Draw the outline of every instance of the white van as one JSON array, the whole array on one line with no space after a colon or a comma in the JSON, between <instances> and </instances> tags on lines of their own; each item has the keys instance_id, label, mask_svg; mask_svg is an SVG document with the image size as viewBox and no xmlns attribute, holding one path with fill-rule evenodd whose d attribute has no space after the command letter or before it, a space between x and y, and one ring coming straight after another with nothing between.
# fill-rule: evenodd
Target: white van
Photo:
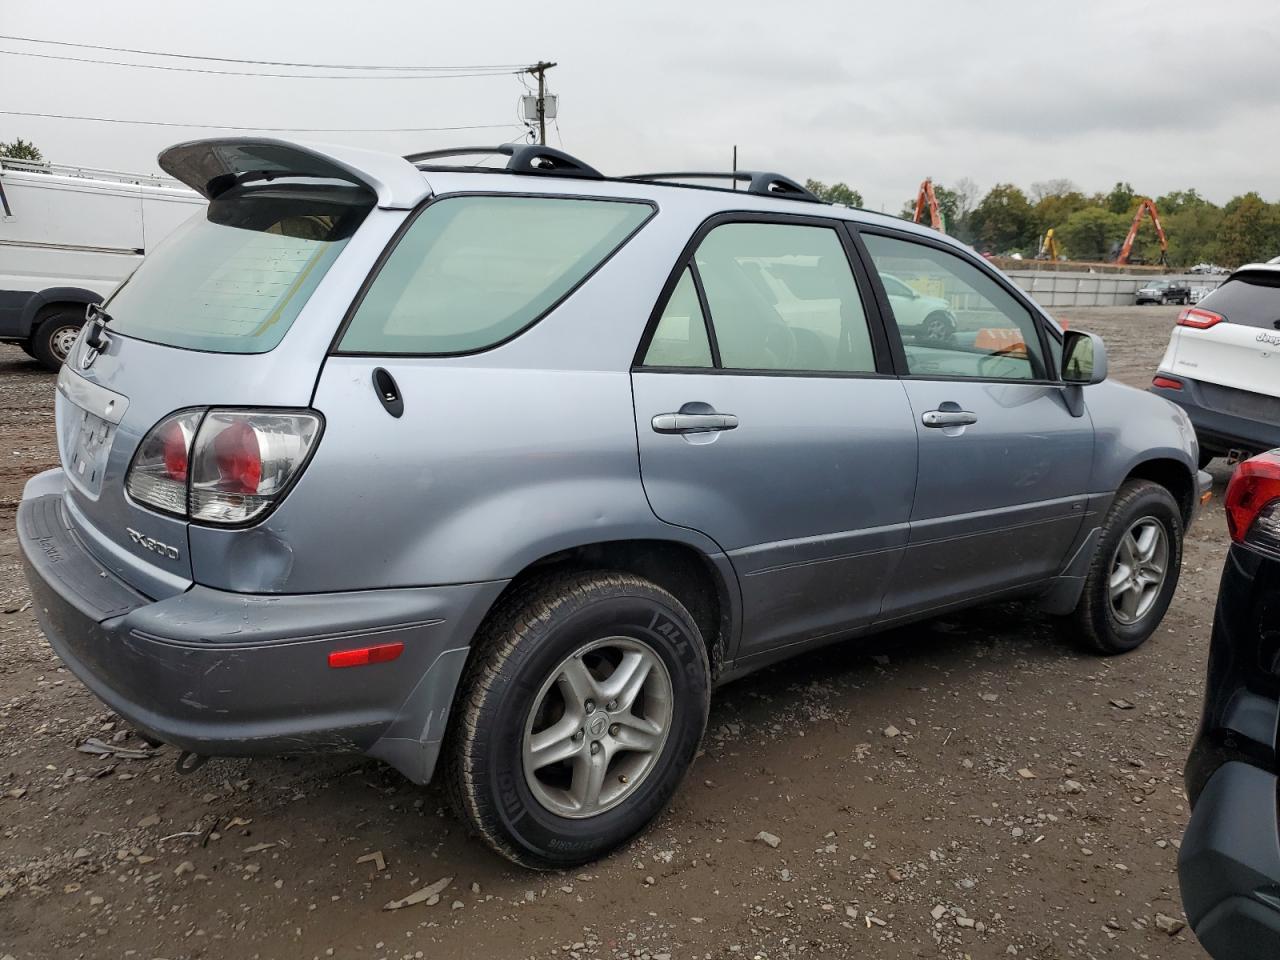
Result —
<instances>
[{"instance_id":1,"label":"white van","mask_svg":"<svg viewBox=\"0 0 1280 960\"><path fill-rule=\"evenodd\" d=\"M54 370L61 364L79 331L88 304L101 303L133 271L147 251L205 205L205 199L178 182L164 177L5 159L0 159L0 341L15 343Z\"/></svg>"}]
</instances>

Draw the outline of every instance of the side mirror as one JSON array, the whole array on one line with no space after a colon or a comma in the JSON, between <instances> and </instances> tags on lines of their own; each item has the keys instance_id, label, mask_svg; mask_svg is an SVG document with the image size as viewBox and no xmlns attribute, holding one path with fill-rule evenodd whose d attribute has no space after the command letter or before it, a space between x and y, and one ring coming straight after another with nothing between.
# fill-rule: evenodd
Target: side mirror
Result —
<instances>
[{"instance_id":1,"label":"side mirror","mask_svg":"<svg viewBox=\"0 0 1280 960\"><path fill-rule=\"evenodd\" d=\"M1102 339L1098 335L1076 330L1068 330L1064 335L1062 368L1061 373L1064 382L1082 385L1089 385L1101 383L1107 378L1108 365L1105 347Z\"/></svg>"}]
</instances>

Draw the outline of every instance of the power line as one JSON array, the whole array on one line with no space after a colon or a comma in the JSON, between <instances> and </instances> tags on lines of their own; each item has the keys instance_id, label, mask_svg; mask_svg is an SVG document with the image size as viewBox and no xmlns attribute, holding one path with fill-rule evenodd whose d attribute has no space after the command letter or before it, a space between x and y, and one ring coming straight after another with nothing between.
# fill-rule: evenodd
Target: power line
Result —
<instances>
[{"instance_id":1,"label":"power line","mask_svg":"<svg viewBox=\"0 0 1280 960\"><path fill-rule=\"evenodd\" d=\"M335 69L361 71L424 72L444 72L458 70L474 71L491 70L498 72L526 69L526 64L471 65L438 67L418 66L405 67L384 65L362 65L273 61L196 55L52 40L0 34L0 39L131 54L226 63L313 69Z\"/></svg>"},{"instance_id":2,"label":"power line","mask_svg":"<svg viewBox=\"0 0 1280 960\"><path fill-rule=\"evenodd\" d=\"M361 76L350 76L339 74L297 74L226 70L169 65L138 63L26 51L0 50L0 54L23 57L174 72L268 78L384 81L389 80L423 80L502 76L514 75L517 71L509 69L496 69L479 72L444 72L425 74L408 74Z\"/></svg>"},{"instance_id":3,"label":"power line","mask_svg":"<svg viewBox=\"0 0 1280 960\"><path fill-rule=\"evenodd\" d=\"M485 129L509 128L517 125L510 122L488 124L407 128L306 128L262 127L140 120L0 110L2 115L138 125L263 132L316 133L383 133L438 132Z\"/></svg>"}]
</instances>

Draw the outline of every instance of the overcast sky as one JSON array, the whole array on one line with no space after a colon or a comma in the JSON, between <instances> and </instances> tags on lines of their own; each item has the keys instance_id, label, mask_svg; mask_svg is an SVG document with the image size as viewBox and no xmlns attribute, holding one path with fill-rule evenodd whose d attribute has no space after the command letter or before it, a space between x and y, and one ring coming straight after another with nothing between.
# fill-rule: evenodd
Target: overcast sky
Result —
<instances>
[{"instance_id":1,"label":"overcast sky","mask_svg":"<svg viewBox=\"0 0 1280 960\"><path fill-rule=\"evenodd\" d=\"M1219 203L1249 189L1280 201L1280 6L1273 0L1024 3L969 2L831 2L758 4L712 0L531 4L502 1L438 4L398 0L178 3L155 0L65 1L40 4L6 3L0 34L180 53L277 61L429 67L557 61L549 87L560 96L560 120L548 139L610 174L676 168L729 168L735 142L742 167L774 169L799 179L843 180L863 192L868 207L896 212L926 174L945 184L969 176L984 191L995 183L1069 178L1087 192L1108 189L1119 178L1152 195L1192 186ZM293 138L356 144L398 152L512 139L522 132L515 118L521 83L513 76L418 80L277 79L185 73L40 59L0 53L0 109L127 119L266 127L384 128L508 124L491 129L456 132L281 134ZM29 138L53 161L152 172L157 151L169 143L229 131L0 116L0 139ZM170 60L1 40L0 50L220 69L285 72L277 68Z\"/></svg>"}]
</instances>

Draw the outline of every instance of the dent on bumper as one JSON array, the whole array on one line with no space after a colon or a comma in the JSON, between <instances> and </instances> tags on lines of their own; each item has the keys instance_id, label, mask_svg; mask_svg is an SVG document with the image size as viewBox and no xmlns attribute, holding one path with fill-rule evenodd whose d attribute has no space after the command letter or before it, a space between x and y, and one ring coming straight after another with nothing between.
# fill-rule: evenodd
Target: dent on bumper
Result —
<instances>
[{"instance_id":1,"label":"dent on bumper","mask_svg":"<svg viewBox=\"0 0 1280 960\"><path fill-rule=\"evenodd\" d=\"M149 735L198 754L235 755L308 751L358 751L382 758L417 782L430 778L471 636L505 582L308 595L240 595L199 587L154 603L99 567L65 522L57 495L22 501L18 513L18 534L37 619L56 652L95 695ZM395 661L351 669L330 669L328 652L394 641L404 642L404 653Z\"/></svg>"}]
</instances>

